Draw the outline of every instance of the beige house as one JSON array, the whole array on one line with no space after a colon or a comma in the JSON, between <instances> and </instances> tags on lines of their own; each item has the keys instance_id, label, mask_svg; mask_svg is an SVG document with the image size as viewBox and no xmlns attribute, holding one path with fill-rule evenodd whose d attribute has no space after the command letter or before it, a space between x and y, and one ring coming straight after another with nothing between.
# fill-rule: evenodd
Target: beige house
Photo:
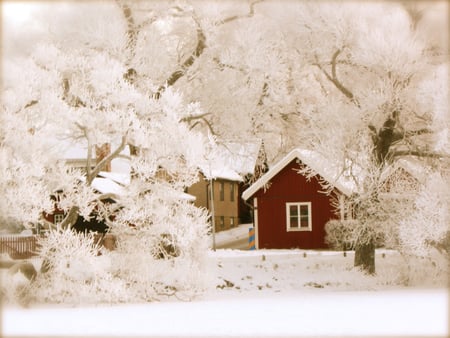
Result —
<instances>
[{"instance_id":1,"label":"beige house","mask_svg":"<svg viewBox=\"0 0 450 338\"><path fill-rule=\"evenodd\" d=\"M199 181L185 190L187 193L196 197L194 204L199 207L206 208L209 212L214 221L216 231L226 230L237 226L242 223L251 222L250 209L241 198L241 193L249 185L249 180L255 176L255 173L264 172L261 168L265 163L265 154L261 140L255 140L243 142L222 142L213 153L209 162L200 164Z\"/></svg>"},{"instance_id":2,"label":"beige house","mask_svg":"<svg viewBox=\"0 0 450 338\"><path fill-rule=\"evenodd\" d=\"M200 172L200 178L198 182L186 189L187 193L196 197L194 205L205 208L210 212L211 217L214 217L215 231L227 230L236 226L240 223L239 214L239 197L238 193L239 189L239 184L244 180L236 173L229 172L229 175L219 174L215 174L213 178L207 179L204 174Z\"/></svg>"}]
</instances>

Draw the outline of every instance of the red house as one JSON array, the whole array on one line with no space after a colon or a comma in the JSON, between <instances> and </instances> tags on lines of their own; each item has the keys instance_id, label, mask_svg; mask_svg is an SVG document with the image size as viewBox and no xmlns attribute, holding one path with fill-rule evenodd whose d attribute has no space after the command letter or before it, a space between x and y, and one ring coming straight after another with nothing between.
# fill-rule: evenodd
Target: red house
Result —
<instances>
[{"instance_id":1,"label":"red house","mask_svg":"<svg viewBox=\"0 0 450 338\"><path fill-rule=\"evenodd\" d=\"M326 165L326 161L317 154L307 150L295 149L277 163L242 194L242 198L253 205L256 248L277 249L287 249L296 248L311 249L326 248L325 237L325 224L330 220L344 217L339 212L337 206L341 203L345 203L345 197L352 193L353 187L350 180L339 174L339 170ZM298 172L303 166L307 166L318 174L312 178L308 178ZM330 183L335 187L330 194L325 194L320 183L323 180Z\"/></svg>"}]
</instances>

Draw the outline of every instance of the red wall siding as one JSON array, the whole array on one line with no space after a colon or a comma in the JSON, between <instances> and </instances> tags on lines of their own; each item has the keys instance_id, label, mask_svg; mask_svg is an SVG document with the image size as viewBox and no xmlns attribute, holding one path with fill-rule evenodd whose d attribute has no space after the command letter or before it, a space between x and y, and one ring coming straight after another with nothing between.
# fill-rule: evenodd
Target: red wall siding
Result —
<instances>
[{"instance_id":1,"label":"red wall siding","mask_svg":"<svg viewBox=\"0 0 450 338\"><path fill-rule=\"evenodd\" d=\"M331 197L320 192L322 189L316 178L313 178L309 181L303 176L297 173L296 169L299 170L299 164L294 160L276 175L271 181L270 187L264 191L264 189L259 190L255 195L258 200L258 242L259 248L278 249L302 248L307 249L325 248L327 247L324 241L325 235L324 227L327 221L336 217L331 206ZM312 224L312 231L300 231L288 232L286 229L286 202L311 202Z\"/></svg>"}]
</instances>

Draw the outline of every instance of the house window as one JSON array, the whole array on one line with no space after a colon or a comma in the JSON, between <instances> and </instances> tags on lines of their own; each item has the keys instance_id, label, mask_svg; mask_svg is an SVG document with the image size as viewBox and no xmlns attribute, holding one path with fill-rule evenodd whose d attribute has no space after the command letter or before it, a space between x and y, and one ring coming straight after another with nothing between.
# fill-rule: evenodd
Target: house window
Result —
<instances>
[{"instance_id":1,"label":"house window","mask_svg":"<svg viewBox=\"0 0 450 338\"><path fill-rule=\"evenodd\" d=\"M223 229L225 225L225 221L224 223L225 218L224 216L220 216L220 224L219 222L221 229Z\"/></svg>"},{"instance_id":2,"label":"house window","mask_svg":"<svg viewBox=\"0 0 450 338\"><path fill-rule=\"evenodd\" d=\"M224 182L220 182L219 191L220 197L220 201L224 201Z\"/></svg>"},{"instance_id":3,"label":"house window","mask_svg":"<svg viewBox=\"0 0 450 338\"><path fill-rule=\"evenodd\" d=\"M234 183L230 183L230 201L232 201L232 203L235 199L235 187Z\"/></svg>"},{"instance_id":4,"label":"house window","mask_svg":"<svg viewBox=\"0 0 450 338\"><path fill-rule=\"evenodd\" d=\"M56 225L61 223L62 222L64 218L64 214L60 213L56 213L58 214L54 214L54 224L56 224Z\"/></svg>"},{"instance_id":5,"label":"house window","mask_svg":"<svg viewBox=\"0 0 450 338\"><path fill-rule=\"evenodd\" d=\"M312 223L311 206L311 202L302 202L300 203L286 203L286 213L287 227L287 231L312 231Z\"/></svg>"},{"instance_id":6,"label":"house window","mask_svg":"<svg viewBox=\"0 0 450 338\"><path fill-rule=\"evenodd\" d=\"M234 227L234 217L230 217L230 226L233 227Z\"/></svg>"}]
</instances>

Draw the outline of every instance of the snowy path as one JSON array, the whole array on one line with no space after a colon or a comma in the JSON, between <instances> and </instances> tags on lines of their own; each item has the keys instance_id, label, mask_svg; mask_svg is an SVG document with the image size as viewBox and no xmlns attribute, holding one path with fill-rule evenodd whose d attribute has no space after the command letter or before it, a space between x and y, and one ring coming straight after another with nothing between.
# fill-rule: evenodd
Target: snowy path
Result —
<instances>
[{"instance_id":1,"label":"snowy path","mask_svg":"<svg viewBox=\"0 0 450 338\"><path fill-rule=\"evenodd\" d=\"M136 305L86 307L78 308L64 308L60 307L27 309L5 308L3 312L2 336L23 336L27 335L48 336L115 336L237 336L242 337L281 336L339 336L343 335L370 336L398 335L407 336L446 336L448 331L448 292L443 289L424 290L414 289L394 290L396 291L333 292L324 290L294 291L276 293L267 291L256 292L240 296L235 294L227 296L222 294L208 299L190 302L166 302Z\"/></svg>"},{"instance_id":2,"label":"snowy path","mask_svg":"<svg viewBox=\"0 0 450 338\"><path fill-rule=\"evenodd\" d=\"M215 234L216 248L219 249L225 248L232 249L247 250L248 246L248 230L253 224L240 224L239 226L229 230L219 232ZM212 237L211 240L212 243Z\"/></svg>"}]
</instances>

